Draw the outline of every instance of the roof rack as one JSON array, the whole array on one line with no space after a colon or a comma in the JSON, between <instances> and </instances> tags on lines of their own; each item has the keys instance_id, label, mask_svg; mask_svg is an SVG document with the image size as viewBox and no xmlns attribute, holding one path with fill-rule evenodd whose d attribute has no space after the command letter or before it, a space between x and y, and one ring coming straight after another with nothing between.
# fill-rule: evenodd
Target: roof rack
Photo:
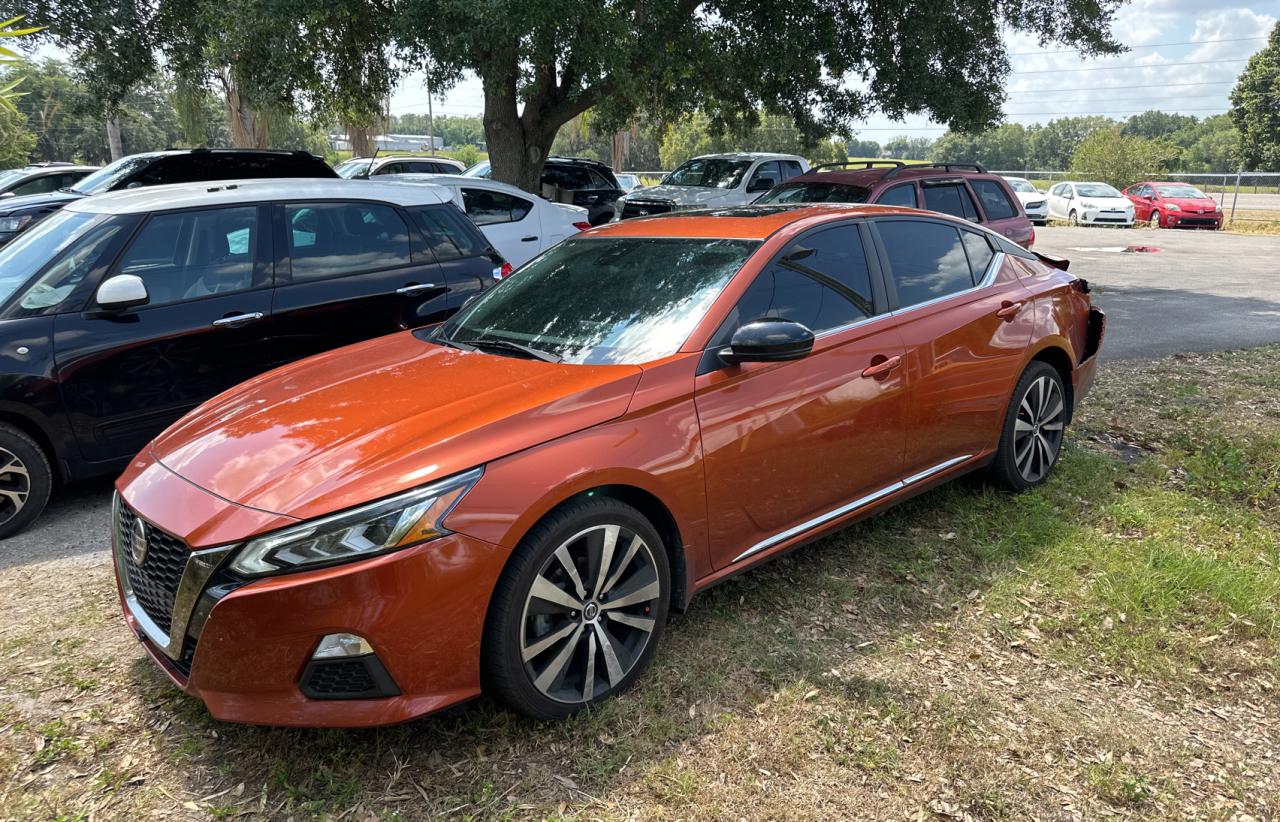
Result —
<instances>
[{"instance_id":1,"label":"roof rack","mask_svg":"<svg viewBox=\"0 0 1280 822\"><path fill-rule=\"evenodd\" d=\"M565 156L559 155L549 155L547 160L563 161L588 164L596 166L601 166L608 167L606 164L598 160L586 157Z\"/></svg>"},{"instance_id":2,"label":"roof rack","mask_svg":"<svg viewBox=\"0 0 1280 822\"><path fill-rule=\"evenodd\" d=\"M852 161L825 163L812 168L808 171L815 172L830 168L839 168L843 169L852 167L868 169L877 166L890 166L896 168L902 167L907 164L897 160L862 160L860 161Z\"/></svg>"},{"instance_id":3,"label":"roof rack","mask_svg":"<svg viewBox=\"0 0 1280 822\"><path fill-rule=\"evenodd\" d=\"M894 169L884 176L886 180L905 168L916 169L940 168L949 173L955 170L969 169L981 173L988 173L988 171L983 165L976 163L924 163L922 164L904 165L899 168Z\"/></svg>"}]
</instances>

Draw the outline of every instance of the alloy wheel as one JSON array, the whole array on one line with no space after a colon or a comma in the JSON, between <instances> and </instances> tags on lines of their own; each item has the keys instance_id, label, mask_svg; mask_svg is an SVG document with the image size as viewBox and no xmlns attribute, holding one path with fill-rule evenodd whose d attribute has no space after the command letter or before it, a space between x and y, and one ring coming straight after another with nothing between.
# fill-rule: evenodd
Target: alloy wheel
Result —
<instances>
[{"instance_id":1,"label":"alloy wheel","mask_svg":"<svg viewBox=\"0 0 1280 822\"><path fill-rule=\"evenodd\" d=\"M1150 228L1157 229L1161 228L1161 214L1157 211L1153 211L1149 219L1149 224Z\"/></svg>"},{"instance_id":2,"label":"alloy wheel","mask_svg":"<svg viewBox=\"0 0 1280 822\"><path fill-rule=\"evenodd\" d=\"M618 524L595 525L571 536L553 551L536 575L525 600L520 626L520 652L526 673L535 688L545 696L560 703L586 704L619 687L653 640L658 600L664 594L651 548L640 535Z\"/></svg>"},{"instance_id":3,"label":"alloy wheel","mask_svg":"<svg viewBox=\"0 0 1280 822\"><path fill-rule=\"evenodd\" d=\"M1063 434L1064 411L1063 392L1057 381L1048 376L1040 376L1029 385L1019 404L1014 429L1014 463L1019 473L1026 482L1034 484L1045 477L1053 465L1061 445Z\"/></svg>"},{"instance_id":4,"label":"alloy wheel","mask_svg":"<svg viewBox=\"0 0 1280 822\"><path fill-rule=\"evenodd\" d=\"M31 479L26 465L13 452L0 447L0 523L7 522L20 513L25 506L31 490Z\"/></svg>"}]
</instances>

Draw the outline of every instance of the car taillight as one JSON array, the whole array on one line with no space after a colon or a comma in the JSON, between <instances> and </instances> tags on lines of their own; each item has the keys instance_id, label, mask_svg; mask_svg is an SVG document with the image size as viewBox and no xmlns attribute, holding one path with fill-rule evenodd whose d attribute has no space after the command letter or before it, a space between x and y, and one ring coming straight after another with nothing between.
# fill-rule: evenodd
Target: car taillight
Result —
<instances>
[{"instance_id":1,"label":"car taillight","mask_svg":"<svg viewBox=\"0 0 1280 822\"><path fill-rule=\"evenodd\" d=\"M593 226L588 222L574 222L572 225L580 231L584 231L589 230Z\"/></svg>"},{"instance_id":2,"label":"car taillight","mask_svg":"<svg viewBox=\"0 0 1280 822\"><path fill-rule=\"evenodd\" d=\"M510 263L504 261L501 266L493 268L493 276L495 280L502 280L511 275L514 269Z\"/></svg>"},{"instance_id":3,"label":"car taillight","mask_svg":"<svg viewBox=\"0 0 1280 822\"><path fill-rule=\"evenodd\" d=\"M1034 245L1036 237L1035 235L1034 226L1031 230L1029 242L1029 247Z\"/></svg>"}]
</instances>

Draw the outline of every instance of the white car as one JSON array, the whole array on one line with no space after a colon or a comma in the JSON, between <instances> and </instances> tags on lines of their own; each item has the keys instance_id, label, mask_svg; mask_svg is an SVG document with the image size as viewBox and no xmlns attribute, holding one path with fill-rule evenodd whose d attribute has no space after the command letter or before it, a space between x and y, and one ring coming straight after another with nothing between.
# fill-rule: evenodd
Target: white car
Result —
<instances>
[{"instance_id":1,"label":"white car","mask_svg":"<svg viewBox=\"0 0 1280 822\"><path fill-rule=\"evenodd\" d=\"M1044 225L1049 217L1046 193L1041 191L1025 178L1013 176L1004 176L1021 204L1026 215L1033 224Z\"/></svg>"},{"instance_id":2,"label":"white car","mask_svg":"<svg viewBox=\"0 0 1280 822\"><path fill-rule=\"evenodd\" d=\"M810 166L805 159L795 155L745 152L702 156L689 160L664 177L660 185L642 189L618 199L616 210L620 219L694 208L747 205L774 186L807 172Z\"/></svg>"},{"instance_id":3,"label":"white car","mask_svg":"<svg viewBox=\"0 0 1280 822\"><path fill-rule=\"evenodd\" d=\"M445 174L461 173L464 169L464 165L458 161L443 157L381 155L373 158L353 158L343 162L335 167L335 172L344 179L366 179L373 176L414 173Z\"/></svg>"},{"instance_id":4,"label":"white car","mask_svg":"<svg viewBox=\"0 0 1280 822\"><path fill-rule=\"evenodd\" d=\"M587 208L546 201L509 184L473 177L453 175L402 174L380 177L380 180L410 184L428 184L449 189L455 205L464 211L506 261L516 268L562 240L590 227Z\"/></svg>"},{"instance_id":5,"label":"white car","mask_svg":"<svg viewBox=\"0 0 1280 822\"><path fill-rule=\"evenodd\" d=\"M1048 192L1048 213L1050 218L1069 221L1073 225L1109 225L1132 227L1134 220L1134 206L1123 194L1108 184L1101 182L1082 182L1068 181L1053 185Z\"/></svg>"}]
</instances>

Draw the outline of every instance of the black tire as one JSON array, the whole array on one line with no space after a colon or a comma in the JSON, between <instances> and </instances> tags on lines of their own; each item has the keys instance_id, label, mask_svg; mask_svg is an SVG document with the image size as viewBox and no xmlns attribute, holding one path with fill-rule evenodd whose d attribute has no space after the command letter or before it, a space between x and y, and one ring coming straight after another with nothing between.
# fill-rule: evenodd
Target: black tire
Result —
<instances>
[{"instance_id":1,"label":"black tire","mask_svg":"<svg viewBox=\"0 0 1280 822\"><path fill-rule=\"evenodd\" d=\"M647 667L659 642L667 617L672 584L666 550L656 529L637 509L610 497L588 497L561 506L536 525L523 539L497 582L487 615L481 654L482 687L488 696L518 712L539 720L564 719L631 686ZM535 582L543 592L548 582L581 606L577 611L533 594ZM615 551L606 550L609 528L615 528ZM563 551L575 569L571 577L559 553ZM644 598L632 604L615 605L639 594ZM598 534L600 550L593 563L592 558ZM587 595L580 600L577 583L581 583ZM571 632L552 642L552 637L565 631ZM632 554L635 538L642 544Z\"/></svg>"},{"instance_id":2,"label":"black tire","mask_svg":"<svg viewBox=\"0 0 1280 822\"><path fill-rule=\"evenodd\" d=\"M1069 223L1073 226L1079 226L1080 222L1076 211L1072 210L1069 214Z\"/></svg>"},{"instance_id":3,"label":"black tire","mask_svg":"<svg viewBox=\"0 0 1280 822\"><path fill-rule=\"evenodd\" d=\"M0 540L23 531L38 517L47 504L53 486L53 475L48 458L41 447L25 432L9 424L0 423Z\"/></svg>"},{"instance_id":4,"label":"black tire","mask_svg":"<svg viewBox=\"0 0 1280 822\"><path fill-rule=\"evenodd\" d=\"M1022 491L1040 484L1048 478L1060 455L1067 416L1067 397L1061 376L1055 368L1043 361L1033 361L1022 374L1013 393L1005 418L996 455L988 470L988 477L995 483L1012 491ZM1037 392L1043 387L1049 388L1037 408Z\"/></svg>"},{"instance_id":5,"label":"black tire","mask_svg":"<svg viewBox=\"0 0 1280 822\"><path fill-rule=\"evenodd\" d=\"M1160 229L1162 228L1160 212L1153 210L1148 220L1148 227L1152 229Z\"/></svg>"}]
</instances>

